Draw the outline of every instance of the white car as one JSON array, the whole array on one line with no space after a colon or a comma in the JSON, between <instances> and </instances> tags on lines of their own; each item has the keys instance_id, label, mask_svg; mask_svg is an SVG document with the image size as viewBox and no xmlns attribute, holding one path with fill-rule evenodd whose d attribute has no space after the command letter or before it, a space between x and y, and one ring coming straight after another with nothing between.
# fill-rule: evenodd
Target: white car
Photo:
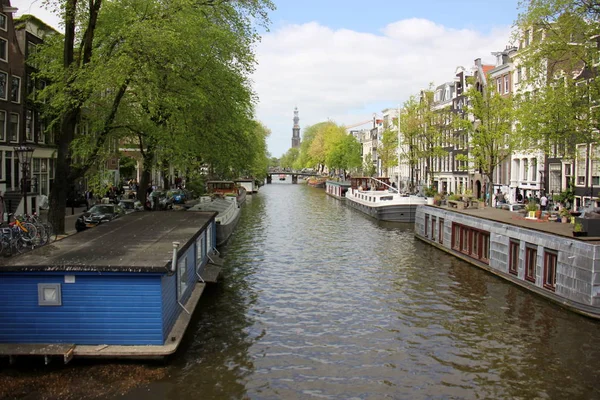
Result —
<instances>
[{"instance_id":1,"label":"white car","mask_svg":"<svg viewBox=\"0 0 600 400\"><path fill-rule=\"evenodd\" d=\"M502 204L501 209L506 210L513 212L518 212L527 210L526 209L526 205L521 203L511 203L513 204L505 203L507 204Z\"/></svg>"}]
</instances>

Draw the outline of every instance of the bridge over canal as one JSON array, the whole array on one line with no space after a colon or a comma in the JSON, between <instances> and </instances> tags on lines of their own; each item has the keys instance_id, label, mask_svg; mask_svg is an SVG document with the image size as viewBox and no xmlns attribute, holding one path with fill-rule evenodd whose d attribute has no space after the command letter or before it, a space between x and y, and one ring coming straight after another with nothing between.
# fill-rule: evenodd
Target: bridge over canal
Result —
<instances>
[{"instance_id":1,"label":"bridge over canal","mask_svg":"<svg viewBox=\"0 0 600 400\"><path fill-rule=\"evenodd\" d=\"M320 174L316 172L312 172L290 171L285 171L269 170L267 174L267 184L271 184L272 182L273 175L277 175L277 176L281 175L292 176L292 184L298 184L298 177L303 177L320 176Z\"/></svg>"}]
</instances>

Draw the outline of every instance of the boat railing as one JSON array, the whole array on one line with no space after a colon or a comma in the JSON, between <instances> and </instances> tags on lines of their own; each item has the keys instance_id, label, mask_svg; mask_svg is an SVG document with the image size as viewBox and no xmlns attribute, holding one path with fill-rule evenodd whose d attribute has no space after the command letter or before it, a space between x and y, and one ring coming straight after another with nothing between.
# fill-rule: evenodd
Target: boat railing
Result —
<instances>
[{"instance_id":1,"label":"boat railing","mask_svg":"<svg viewBox=\"0 0 600 400\"><path fill-rule=\"evenodd\" d=\"M388 190L392 192L399 193L399 192L398 188L392 186L383 181L380 180L376 178L371 177L370 179L378 183L379 184L384 186L388 188Z\"/></svg>"}]
</instances>

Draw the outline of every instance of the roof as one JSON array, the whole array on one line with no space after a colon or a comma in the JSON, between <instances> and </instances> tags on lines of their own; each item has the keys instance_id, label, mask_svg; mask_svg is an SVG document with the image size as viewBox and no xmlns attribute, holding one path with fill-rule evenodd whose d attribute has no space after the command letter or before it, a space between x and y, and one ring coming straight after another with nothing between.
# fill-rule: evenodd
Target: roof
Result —
<instances>
[{"instance_id":1,"label":"roof","mask_svg":"<svg viewBox=\"0 0 600 400\"><path fill-rule=\"evenodd\" d=\"M483 72L487 75L491 70L495 68L495 66L493 65L482 65Z\"/></svg>"},{"instance_id":2,"label":"roof","mask_svg":"<svg viewBox=\"0 0 600 400\"><path fill-rule=\"evenodd\" d=\"M217 213L211 212L190 213L175 211L153 212L136 212L79 233L71 235L63 239L20 255L1 260L0 273L12 271L79 272L150 272L165 273L169 271L172 258L173 242L180 242L178 256L182 255L214 218Z\"/></svg>"}]
</instances>

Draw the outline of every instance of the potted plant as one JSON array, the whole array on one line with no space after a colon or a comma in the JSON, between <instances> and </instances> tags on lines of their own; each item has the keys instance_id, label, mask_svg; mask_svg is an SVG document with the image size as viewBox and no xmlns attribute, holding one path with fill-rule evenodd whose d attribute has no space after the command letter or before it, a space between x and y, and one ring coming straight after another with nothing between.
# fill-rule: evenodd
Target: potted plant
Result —
<instances>
[{"instance_id":1,"label":"potted plant","mask_svg":"<svg viewBox=\"0 0 600 400\"><path fill-rule=\"evenodd\" d=\"M576 237L587 236L587 232L584 231L582 223L578 221L574 224L573 229L573 236Z\"/></svg>"},{"instance_id":2,"label":"potted plant","mask_svg":"<svg viewBox=\"0 0 600 400\"><path fill-rule=\"evenodd\" d=\"M434 203L434 205L439 206L441 205L442 201L442 195L440 193L436 193L433 197Z\"/></svg>"},{"instance_id":3,"label":"potted plant","mask_svg":"<svg viewBox=\"0 0 600 400\"><path fill-rule=\"evenodd\" d=\"M539 218L535 215L538 210L537 204L533 202L529 202L526 207L527 214L527 218L531 218L532 219Z\"/></svg>"},{"instance_id":4,"label":"potted plant","mask_svg":"<svg viewBox=\"0 0 600 400\"><path fill-rule=\"evenodd\" d=\"M561 222L563 223L567 223L569 219L570 213L570 211L565 207L564 207L560 209L559 214L561 218Z\"/></svg>"}]
</instances>

